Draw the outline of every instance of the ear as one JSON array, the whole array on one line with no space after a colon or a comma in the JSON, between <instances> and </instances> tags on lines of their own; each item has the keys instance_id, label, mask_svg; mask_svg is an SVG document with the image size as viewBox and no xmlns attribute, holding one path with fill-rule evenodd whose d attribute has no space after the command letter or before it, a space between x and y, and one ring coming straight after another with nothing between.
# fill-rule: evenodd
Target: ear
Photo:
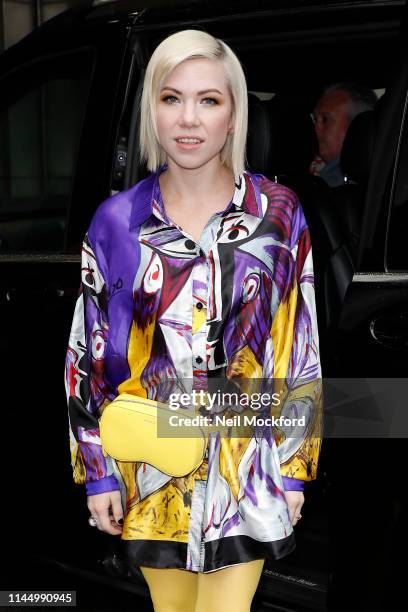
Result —
<instances>
[{"instance_id":1,"label":"ear","mask_svg":"<svg viewBox=\"0 0 408 612\"><path fill-rule=\"evenodd\" d=\"M229 122L228 129L228 134L230 134L234 132L235 120L234 112L232 111Z\"/></svg>"}]
</instances>

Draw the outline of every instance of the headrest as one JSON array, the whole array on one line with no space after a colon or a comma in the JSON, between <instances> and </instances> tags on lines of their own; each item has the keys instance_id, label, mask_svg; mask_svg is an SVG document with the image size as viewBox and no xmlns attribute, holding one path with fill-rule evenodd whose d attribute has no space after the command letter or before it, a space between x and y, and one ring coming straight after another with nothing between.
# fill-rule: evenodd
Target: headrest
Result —
<instances>
[{"instance_id":1,"label":"headrest","mask_svg":"<svg viewBox=\"0 0 408 612\"><path fill-rule=\"evenodd\" d=\"M267 101L260 101L254 94L249 94L249 121L247 147L247 157L250 168L256 171L263 173L270 178L277 176L296 175L307 171L317 149L317 140L312 120L308 111L303 107L279 95Z\"/></svg>"},{"instance_id":2,"label":"headrest","mask_svg":"<svg viewBox=\"0 0 408 612\"><path fill-rule=\"evenodd\" d=\"M248 93L248 129L246 151L247 161L250 169L263 174L268 175L269 162L271 153L270 148L270 121L268 111L264 104L255 94Z\"/></svg>"},{"instance_id":3,"label":"headrest","mask_svg":"<svg viewBox=\"0 0 408 612\"><path fill-rule=\"evenodd\" d=\"M369 176L374 145L375 131L375 111L369 110L361 113L354 118L350 124L345 137L340 159L340 164L343 174L350 180L359 184L367 181Z\"/></svg>"},{"instance_id":4,"label":"headrest","mask_svg":"<svg viewBox=\"0 0 408 612\"><path fill-rule=\"evenodd\" d=\"M278 95L265 103L270 111L271 134L271 157L270 162L273 173L277 175L295 175L308 172L309 167L318 148L318 143L312 119L307 108L295 102L290 98Z\"/></svg>"}]
</instances>

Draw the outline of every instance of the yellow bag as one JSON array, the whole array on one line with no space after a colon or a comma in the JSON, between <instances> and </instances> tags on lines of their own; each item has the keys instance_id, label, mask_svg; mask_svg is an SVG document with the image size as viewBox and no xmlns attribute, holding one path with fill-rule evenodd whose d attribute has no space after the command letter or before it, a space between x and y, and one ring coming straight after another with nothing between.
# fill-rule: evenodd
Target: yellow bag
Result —
<instances>
[{"instance_id":1,"label":"yellow bag","mask_svg":"<svg viewBox=\"0 0 408 612\"><path fill-rule=\"evenodd\" d=\"M164 419L163 425L168 421L170 414L174 415L175 411L169 409L168 405L126 393L122 393L105 408L99 420L101 442L104 454L125 462L142 462L150 464L166 474L176 477L180 477L190 473L199 467L203 460L206 447L206 437L201 427L188 427L192 437L177 436L177 427L174 437L158 437L159 419Z\"/></svg>"}]
</instances>

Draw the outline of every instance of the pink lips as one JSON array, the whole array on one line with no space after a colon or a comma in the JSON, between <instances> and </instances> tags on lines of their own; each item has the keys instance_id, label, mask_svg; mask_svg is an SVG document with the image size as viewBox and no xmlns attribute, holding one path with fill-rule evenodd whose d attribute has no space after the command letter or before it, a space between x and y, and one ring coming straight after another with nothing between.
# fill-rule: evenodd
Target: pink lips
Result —
<instances>
[{"instance_id":1,"label":"pink lips","mask_svg":"<svg viewBox=\"0 0 408 612\"><path fill-rule=\"evenodd\" d=\"M195 149L199 147L201 143L192 144L188 143L184 143L176 141L178 146L183 149L188 150Z\"/></svg>"},{"instance_id":2,"label":"pink lips","mask_svg":"<svg viewBox=\"0 0 408 612\"><path fill-rule=\"evenodd\" d=\"M201 141L198 143L186 143L175 140L176 144L182 149L186 150L190 150L198 148L202 143L202 141Z\"/></svg>"}]
</instances>

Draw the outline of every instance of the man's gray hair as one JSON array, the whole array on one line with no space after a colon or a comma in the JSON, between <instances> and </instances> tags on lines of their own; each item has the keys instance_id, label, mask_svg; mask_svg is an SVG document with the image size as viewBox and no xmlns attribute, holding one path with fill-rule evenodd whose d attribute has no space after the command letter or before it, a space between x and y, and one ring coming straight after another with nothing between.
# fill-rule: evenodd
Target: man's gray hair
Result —
<instances>
[{"instance_id":1,"label":"man's gray hair","mask_svg":"<svg viewBox=\"0 0 408 612\"><path fill-rule=\"evenodd\" d=\"M363 112L369 110L373 110L378 99L377 94L370 88L364 85L352 82L339 82L341 83L336 83L329 86L324 89L324 93L327 93L335 91L343 91L349 94L350 98L350 120L354 119L354 117Z\"/></svg>"}]
</instances>

